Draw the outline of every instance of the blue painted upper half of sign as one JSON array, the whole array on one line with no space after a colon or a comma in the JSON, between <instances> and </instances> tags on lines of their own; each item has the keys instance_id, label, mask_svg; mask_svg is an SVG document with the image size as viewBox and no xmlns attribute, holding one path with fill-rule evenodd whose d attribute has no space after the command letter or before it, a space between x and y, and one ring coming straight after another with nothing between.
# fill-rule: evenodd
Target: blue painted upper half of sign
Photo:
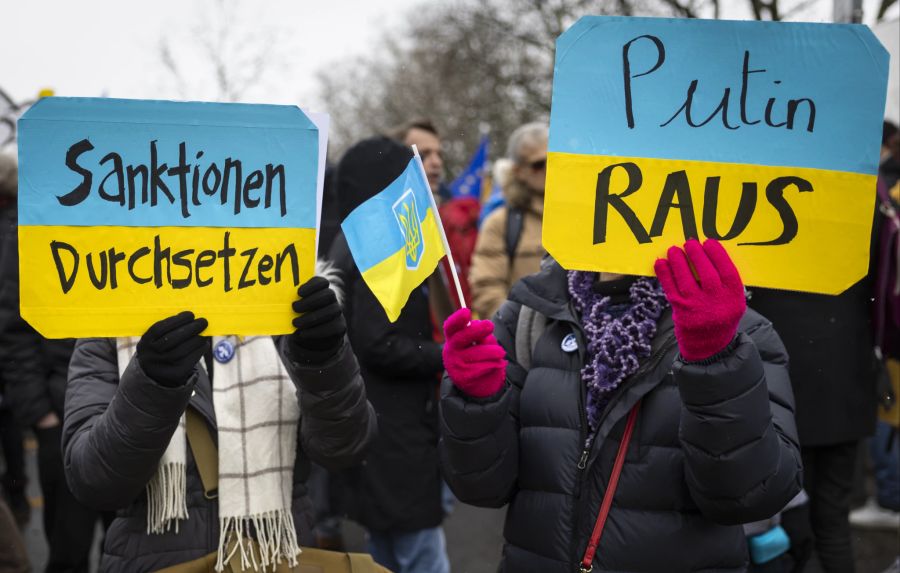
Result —
<instances>
[{"instance_id":1,"label":"blue painted upper half of sign","mask_svg":"<svg viewBox=\"0 0 900 573\"><path fill-rule=\"evenodd\" d=\"M56 97L41 99L19 119L19 220L21 225L273 227L316 227L316 188L318 164L318 132L314 123L297 107L289 106Z\"/></svg>"},{"instance_id":2,"label":"blue painted upper half of sign","mask_svg":"<svg viewBox=\"0 0 900 573\"><path fill-rule=\"evenodd\" d=\"M557 40L552 101L550 151L571 153L804 167L872 174L877 172L887 81L889 55L866 26L852 25L588 16L580 19Z\"/></svg>"}]
</instances>

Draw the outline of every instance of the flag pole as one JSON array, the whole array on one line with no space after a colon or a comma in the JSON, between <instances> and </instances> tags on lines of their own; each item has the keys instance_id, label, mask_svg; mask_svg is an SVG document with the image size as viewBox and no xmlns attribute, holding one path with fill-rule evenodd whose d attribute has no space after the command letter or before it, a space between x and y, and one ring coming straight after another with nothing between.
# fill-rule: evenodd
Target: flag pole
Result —
<instances>
[{"instance_id":1,"label":"flag pole","mask_svg":"<svg viewBox=\"0 0 900 573\"><path fill-rule=\"evenodd\" d=\"M445 252L448 258L450 269L460 304L462 308L467 308L467 306L463 293L455 264L448 242L435 199L428 183L427 175L416 145L413 143L412 147L419 170L425 184L428 188L431 205L441 238Z\"/></svg>"}]
</instances>

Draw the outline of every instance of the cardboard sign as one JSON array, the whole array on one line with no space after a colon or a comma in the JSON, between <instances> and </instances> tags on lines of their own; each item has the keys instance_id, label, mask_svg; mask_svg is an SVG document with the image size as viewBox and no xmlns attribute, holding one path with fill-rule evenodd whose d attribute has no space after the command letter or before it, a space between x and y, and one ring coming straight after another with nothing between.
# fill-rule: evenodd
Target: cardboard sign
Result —
<instances>
[{"instance_id":1,"label":"cardboard sign","mask_svg":"<svg viewBox=\"0 0 900 573\"><path fill-rule=\"evenodd\" d=\"M137 336L158 320L187 309L209 320L208 335L280 334L292 331L290 302L296 298L297 287L313 275L327 136L327 116L308 117L298 107L284 106L76 98L47 98L36 103L19 121L19 235L21 314L37 330L46 337Z\"/></svg>"},{"instance_id":2,"label":"cardboard sign","mask_svg":"<svg viewBox=\"0 0 900 573\"><path fill-rule=\"evenodd\" d=\"M565 268L653 276L653 261L690 237L715 238L724 243L748 285L839 294L867 273L889 55L866 26L584 16L558 39L553 89L543 241L546 248Z\"/></svg>"}]
</instances>

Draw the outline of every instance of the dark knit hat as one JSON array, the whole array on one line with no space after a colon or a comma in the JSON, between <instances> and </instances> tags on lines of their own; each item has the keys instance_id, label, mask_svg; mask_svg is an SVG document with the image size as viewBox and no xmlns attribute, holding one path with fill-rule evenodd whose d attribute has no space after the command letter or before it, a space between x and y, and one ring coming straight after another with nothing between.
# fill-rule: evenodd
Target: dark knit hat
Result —
<instances>
[{"instance_id":1,"label":"dark knit hat","mask_svg":"<svg viewBox=\"0 0 900 573\"><path fill-rule=\"evenodd\" d=\"M412 150L387 137L379 136L360 141L347 150L336 167L335 187L342 220L358 206L384 189L402 173L413 156Z\"/></svg>"}]
</instances>

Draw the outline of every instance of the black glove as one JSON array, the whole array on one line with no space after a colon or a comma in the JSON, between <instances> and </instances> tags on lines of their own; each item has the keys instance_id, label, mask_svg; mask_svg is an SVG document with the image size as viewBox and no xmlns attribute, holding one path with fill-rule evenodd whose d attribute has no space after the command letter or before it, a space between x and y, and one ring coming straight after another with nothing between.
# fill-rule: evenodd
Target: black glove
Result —
<instances>
[{"instance_id":1,"label":"black glove","mask_svg":"<svg viewBox=\"0 0 900 573\"><path fill-rule=\"evenodd\" d=\"M208 327L208 321L203 318L195 318L193 312L185 311L157 322L148 329L137 344L136 357L145 374L159 384L168 387L175 387L184 385L190 377L195 366L202 356L208 343L208 337L203 337L199 334Z\"/></svg>"},{"instance_id":2,"label":"black glove","mask_svg":"<svg viewBox=\"0 0 900 573\"><path fill-rule=\"evenodd\" d=\"M292 304L293 310L301 315L293 319L293 326L297 329L288 337L288 346L291 360L303 364L322 362L333 356L340 348L347 330L345 318L334 291L329 288L329 281L322 277L313 277L298 288L299 299Z\"/></svg>"}]
</instances>

